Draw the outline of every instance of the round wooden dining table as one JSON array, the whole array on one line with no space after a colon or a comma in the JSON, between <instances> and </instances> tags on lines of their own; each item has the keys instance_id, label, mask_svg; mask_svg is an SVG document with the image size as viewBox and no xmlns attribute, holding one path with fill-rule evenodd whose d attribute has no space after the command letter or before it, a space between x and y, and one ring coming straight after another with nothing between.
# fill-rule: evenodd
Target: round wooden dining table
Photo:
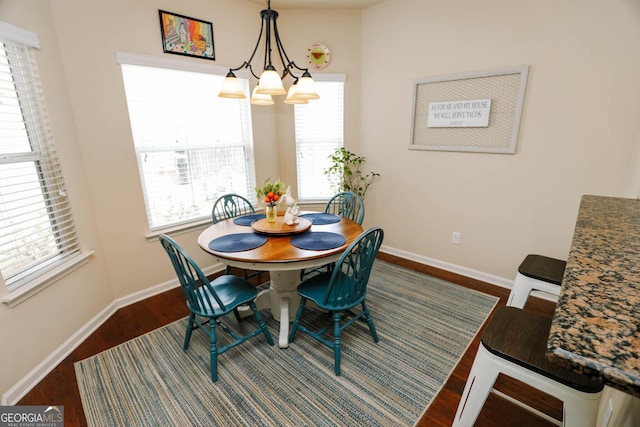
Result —
<instances>
[{"instance_id":1,"label":"round wooden dining table","mask_svg":"<svg viewBox=\"0 0 640 427\"><path fill-rule=\"evenodd\" d=\"M348 246L363 232L363 228L357 222L341 217L335 222L327 224L315 224L304 217L311 212L301 212L298 224L291 226L285 225L283 216L279 216L275 225L267 225L264 219L257 220L250 224L238 224L235 217L212 225L199 234L198 245L221 263L234 267L269 272L270 278L270 285L268 289L261 291L256 299L256 304L259 310L269 308L275 320L281 322L278 343L280 348L288 348L289 323L293 321L300 298L296 291L299 283L301 270L320 266L337 260ZM261 245L252 249L235 251L223 251L211 249L210 245L214 240L231 235L244 235L248 233L254 233L267 239ZM344 244L330 249L322 250L301 249L291 242L299 236L312 237L318 232L334 233L344 237ZM252 313L247 309L247 314Z\"/></svg>"}]
</instances>

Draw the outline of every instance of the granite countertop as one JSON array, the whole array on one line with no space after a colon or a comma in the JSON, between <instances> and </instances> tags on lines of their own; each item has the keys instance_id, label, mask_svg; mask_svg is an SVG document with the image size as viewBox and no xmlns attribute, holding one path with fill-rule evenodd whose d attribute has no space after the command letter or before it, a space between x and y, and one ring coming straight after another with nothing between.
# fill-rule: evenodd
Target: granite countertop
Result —
<instances>
[{"instance_id":1,"label":"granite countertop","mask_svg":"<svg viewBox=\"0 0 640 427\"><path fill-rule=\"evenodd\" d=\"M581 202L561 290L549 337L548 346L550 359L581 373L586 373L603 378L605 384L640 398L640 200L584 195Z\"/></svg>"}]
</instances>

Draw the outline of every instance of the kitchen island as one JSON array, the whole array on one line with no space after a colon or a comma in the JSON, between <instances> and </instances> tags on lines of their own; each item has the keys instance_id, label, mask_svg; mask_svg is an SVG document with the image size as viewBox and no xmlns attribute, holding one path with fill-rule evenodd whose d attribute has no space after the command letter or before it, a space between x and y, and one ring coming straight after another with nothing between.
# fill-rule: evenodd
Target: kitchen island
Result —
<instances>
[{"instance_id":1,"label":"kitchen island","mask_svg":"<svg viewBox=\"0 0 640 427\"><path fill-rule=\"evenodd\" d=\"M551 360L579 372L601 377L607 386L623 391L633 396L640 397L640 200L584 195L581 202L558 303L556 308L548 341L549 356Z\"/></svg>"}]
</instances>

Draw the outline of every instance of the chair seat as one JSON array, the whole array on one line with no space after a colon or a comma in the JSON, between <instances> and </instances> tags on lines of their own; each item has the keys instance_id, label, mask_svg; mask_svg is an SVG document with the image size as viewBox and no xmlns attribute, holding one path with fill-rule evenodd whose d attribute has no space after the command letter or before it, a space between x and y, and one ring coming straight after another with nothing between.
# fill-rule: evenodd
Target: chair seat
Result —
<instances>
[{"instance_id":1,"label":"chair seat","mask_svg":"<svg viewBox=\"0 0 640 427\"><path fill-rule=\"evenodd\" d=\"M297 290L298 294L313 301L315 304L319 304L324 298L326 294L326 285L331 278L332 272L323 272L303 281L298 287Z\"/></svg>"},{"instance_id":2,"label":"chair seat","mask_svg":"<svg viewBox=\"0 0 640 427\"><path fill-rule=\"evenodd\" d=\"M358 304L364 299L364 295L354 302L353 300L348 300L338 295L335 301L334 301L329 305L323 304L327 293L327 287L331 279L333 272L329 270L329 272L320 273L306 280L299 285L298 290L299 295L313 301L316 305L322 309L332 311L346 309ZM343 275L342 280L351 280Z\"/></svg>"},{"instance_id":3,"label":"chair seat","mask_svg":"<svg viewBox=\"0 0 640 427\"><path fill-rule=\"evenodd\" d=\"M196 314L204 316L220 316L228 313L240 305L246 304L253 300L257 295L256 288L241 278L233 275L223 275L213 280L211 284L221 301L226 307L223 311L212 296L208 299L215 305L212 307L190 307ZM209 293L207 287L201 287L195 292L202 292Z\"/></svg>"},{"instance_id":4,"label":"chair seat","mask_svg":"<svg viewBox=\"0 0 640 427\"><path fill-rule=\"evenodd\" d=\"M531 278L559 285L561 285L566 267L566 261L539 255L529 254L523 261L518 268L518 272L523 275Z\"/></svg>"},{"instance_id":5,"label":"chair seat","mask_svg":"<svg viewBox=\"0 0 640 427\"><path fill-rule=\"evenodd\" d=\"M484 332L481 339L482 344L487 350L495 355L574 389L589 393L597 393L603 389L603 384L601 380L582 374L576 373L552 362L546 357L548 336L552 319L513 307L500 307L495 313Z\"/></svg>"}]
</instances>

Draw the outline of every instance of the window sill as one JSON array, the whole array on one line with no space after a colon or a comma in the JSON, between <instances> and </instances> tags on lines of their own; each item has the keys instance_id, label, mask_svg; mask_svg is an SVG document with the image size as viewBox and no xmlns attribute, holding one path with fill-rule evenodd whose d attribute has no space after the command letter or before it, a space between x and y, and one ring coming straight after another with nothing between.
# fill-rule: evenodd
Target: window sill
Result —
<instances>
[{"instance_id":1,"label":"window sill","mask_svg":"<svg viewBox=\"0 0 640 427\"><path fill-rule=\"evenodd\" d=\"M145 236L148 241L153 241L157 240L161 234L168 234L173 235L186 233L206 228L212 224L211 218L200 220L164 228L152 230Z\"/></svg>"},{"instance_id":2,"label":"window sill","mask_svg":"<svg viewBox=\"0 0 640 427\"><path fill-rule=\"evenodd\" d=\"M297 204L300 206L321 205L325 206L324 205L328 202L330 198L327 198L323 199L314 199L298 200Z\"/></svg>"},{"instance_id":3,"label":"window sill","mask_svg":"<svg viewBox=\"0 0 640 427\"><path fill-rule=\"evenodd\" d=\"M3 290L7 293L1 297L2 303L7 304L11 309L48 287L60 279L88 262L90 257L95 251L86 251L78 254L44 274L24 285L12 291Z\"/></svg>"}]
</instances>

